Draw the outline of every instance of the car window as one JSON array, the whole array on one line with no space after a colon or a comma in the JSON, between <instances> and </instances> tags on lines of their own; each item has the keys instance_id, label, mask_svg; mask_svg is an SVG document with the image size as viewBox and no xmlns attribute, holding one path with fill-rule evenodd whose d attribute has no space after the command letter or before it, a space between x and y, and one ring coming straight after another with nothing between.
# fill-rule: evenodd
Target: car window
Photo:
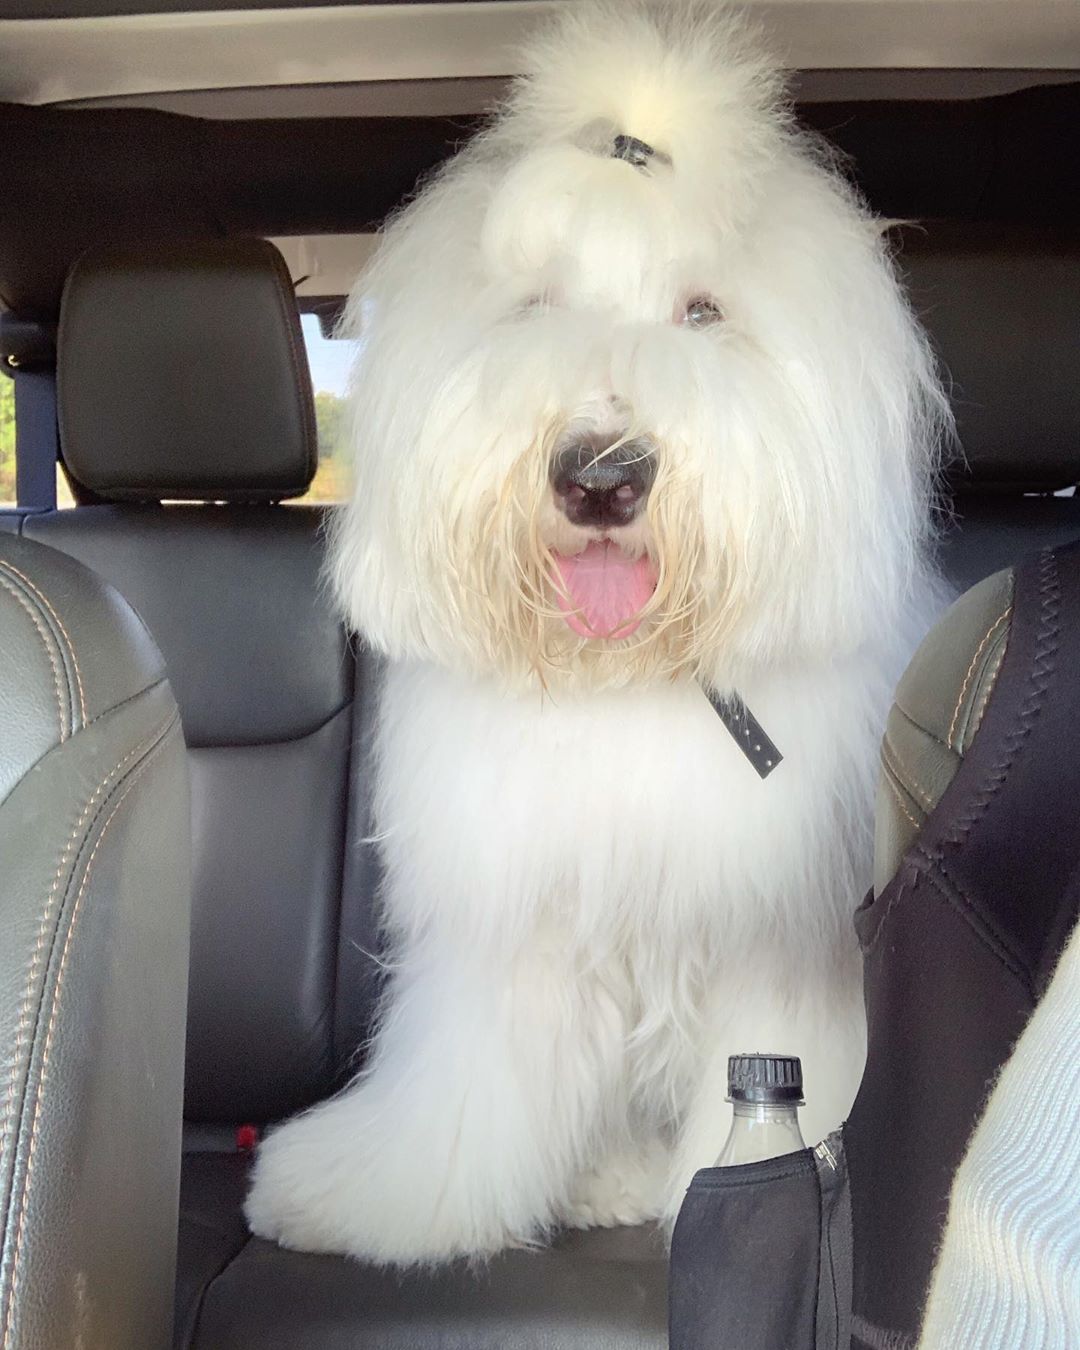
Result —
<instances>
[{"instance_id":1,"label":"car window","mask_svg":"<svg viewBox=\"0 0 1080 1350\"><path fill-rule=\"evenodd\" d=\"M15 445L14 382L0 374L0 508L14 505L16 496L15 467L14 449Z\"/></svg>"},{"instance_id":2,"label":"car window","mask_svg":"<svg viewBox=\"0 0 1080 1350\"><path fill-rule=\"evenodd\" d=\"M15 384L13 380L0 375L0 510L15 507L17 502L15 451L16 439ZM61 508L71 507L76 504L63 471L58 463L56 472L57 506Z\"/></svg>"},{"instance_id":3,"label":"car window","mask_svg":"<svg viewBox=\"0 0 1080 1350\"><path fill-rule=\"evenodd\" d=\"M311 486L301 501L313 503L341 501L346 494L348 483L347 427L345 397L349 370L355 350L355 343L325 335L319 314L303 313L301 323L313 385L318 436L319 466Z\"/></svg>"}]
</instances>

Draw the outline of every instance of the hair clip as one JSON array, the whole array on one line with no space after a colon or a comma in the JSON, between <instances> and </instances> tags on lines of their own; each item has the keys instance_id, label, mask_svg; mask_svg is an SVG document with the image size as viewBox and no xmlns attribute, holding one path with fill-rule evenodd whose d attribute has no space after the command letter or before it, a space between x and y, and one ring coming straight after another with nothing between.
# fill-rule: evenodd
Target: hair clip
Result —
<instances>
[{"instance_id":1,"label":"hair clip","mask_svg":"<svg viewBox=\"0 0 1080 1350\"><path fill-rule=\"evenodd\" d=\"M615 136L611 153L611 157L624 160L636 168L642 169L647 167L650 160L654 158L663 163L671 164L670 158L654 149L651 145L637 138L621 133Z\"/></svg>"}]
</instances>

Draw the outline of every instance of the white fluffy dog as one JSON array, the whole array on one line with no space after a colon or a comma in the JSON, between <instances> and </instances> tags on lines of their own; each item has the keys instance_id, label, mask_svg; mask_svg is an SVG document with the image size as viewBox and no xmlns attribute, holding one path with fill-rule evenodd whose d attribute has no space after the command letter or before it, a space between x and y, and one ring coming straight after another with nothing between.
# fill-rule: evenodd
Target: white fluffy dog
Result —
<instances>
[{"instance_id":1,"label":"white fluffy dog","mask_svg":"<svg viewBox=\"0 0 1080 1350\"><path fill-rule=\"evenodd\" d=\"M860 1077L865 1029L851 915L869 881L876 750L891 687L928 613L935 585L927 559L934 454L944 409L930 354L895 281L880 230L816 145L791 127L779 76L738 17L701 8L615 3L575 7L531 46L523 77L498 117L394 222L350 306L364 336L354 391L357 488L337 522L332 565L337 592L357 632L391 661L377 722L377 812L391 981L368 1067L345 1092L268 1135L246 1209L254 1231L291 1246L407 1265L533 1242L557 1224L610 1225L674 1214L691 1173L715 1159L730 1120L725 1081L728 1054L763 1048L802 1056L806 1081L805 1135L814 1141L843 1119ZM784 756L763 781L704 692L743 700Z\"/></svg>"}]
</instances>

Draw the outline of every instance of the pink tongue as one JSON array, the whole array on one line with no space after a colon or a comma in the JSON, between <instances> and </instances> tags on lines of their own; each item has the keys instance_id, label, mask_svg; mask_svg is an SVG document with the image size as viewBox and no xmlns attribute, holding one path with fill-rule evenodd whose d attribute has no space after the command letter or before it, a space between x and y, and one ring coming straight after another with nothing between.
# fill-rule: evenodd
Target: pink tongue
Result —
<instances>
[{"instance_id":1,"label":"pink tongue","mask_svg":"<svg viewBox=\"0 0 1080 1350\"><path fill-rule=\"evenodd\" d=\"M624 638L633 633L640 625L639 612L653 594L657 579L653 565L646 554L635 560L628 559L616 545L608 541L592 541L581 554L570 556L555 554L557 568L567 595L557 594L557 602L571 629L582 637Z\"/></svg>"}]
</instances>

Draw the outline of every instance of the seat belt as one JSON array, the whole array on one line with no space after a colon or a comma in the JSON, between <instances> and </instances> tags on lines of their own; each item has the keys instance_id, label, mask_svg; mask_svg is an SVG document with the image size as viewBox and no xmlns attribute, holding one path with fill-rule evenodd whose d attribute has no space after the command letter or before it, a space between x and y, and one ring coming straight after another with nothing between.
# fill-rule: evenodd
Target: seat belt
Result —
<instances>
[{"instance_id":1,"label":"seat belt","mask_svg":"<svg viewBox=\"0 0 1080 1350\"><path fill-rule=\"evenodd\" d=\"M59 446L55 376L52 371L15 368L14 374L15 396L15 421L16 501L19 508L34 510L54 510L56 506L56 478Z\"/></svg>"},{"instance_id":2,"label":"seat belt","mask_svg":"<svg viewBox=\"0 0 1080 1350\"><path fill-rule=\"evenodd\" d=\"M16 494L18 507L27 510L50 510L56 508L56 476L59 451L55 369L56 358L55 325L22 319L8 312L0 315L0 357L5 375L14 380L15 420Z\"/></svg>"}]
</instances>

